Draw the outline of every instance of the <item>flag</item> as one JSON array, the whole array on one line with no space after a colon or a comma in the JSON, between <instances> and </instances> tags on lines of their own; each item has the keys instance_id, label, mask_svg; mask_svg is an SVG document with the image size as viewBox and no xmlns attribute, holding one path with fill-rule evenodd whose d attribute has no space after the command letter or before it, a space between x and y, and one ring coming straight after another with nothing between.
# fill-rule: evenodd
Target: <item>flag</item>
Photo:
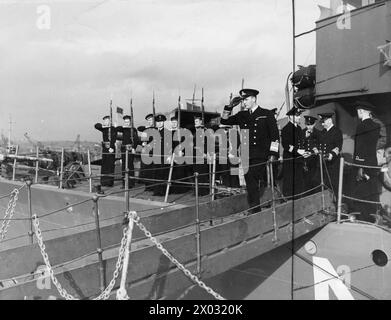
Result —
<instances>
[{"instance_id":1,"label":"flag","mask_svg":"<svg viewBox=\"0 0 391 320\"><path fill-rule=\"evenodd\" d=\"M123 108L121 108L117 106L117 110L116 111L117 113L122 115L123 113Z\"/></svg>"}]
</instances>

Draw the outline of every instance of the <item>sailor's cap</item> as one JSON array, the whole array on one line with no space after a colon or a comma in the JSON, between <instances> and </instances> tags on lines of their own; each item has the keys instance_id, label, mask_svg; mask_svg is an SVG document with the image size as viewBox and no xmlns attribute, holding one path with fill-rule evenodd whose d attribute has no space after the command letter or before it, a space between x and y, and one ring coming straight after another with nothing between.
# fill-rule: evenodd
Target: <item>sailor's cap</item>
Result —
<instances>
[{"instance_id":1,"label":"sailor's cap","mask_svg":"<svg viewBox=\"0 0 391 320\"><path fill-rule=\"evenodd\" d=\"M167 120L166 116L162 114L159 114L155 116L155 121L158 122L163 122Z\"/></svg>"},{"instance_id":2,"label":"sailor's cap","mask_svg":"<svg viewBox=\"0 0 391 320\"><path fill-rule=\"evenodd\" d=\"M301 114L303 111L295 106L289 110L286 114L288 116L297 116L301 115Z\"/></svg>"},{"instance_id":3,"label":"sailor's cap","mask_svg":"<svg viewBox=\"0 0 391 320\"><path fill-rule=\"evenodd\" d=\"M305 120L305 124L310 125L316 124L315 123L317 120L318 119L314 117L309 115L305 115L307 116L304 116Z\"/></svg>"},{"instance_id":4,"label":"sailor's cap","mask_svg":"<svg viewBox=\"0 0 391 320\"><path fill-rule=\"evenodd\" d=\"M110 119L110 117L111 116L107 115L102 118L103 120L108 119Z\"/></svg>"},{"instance_id":5,"label":"sailor's cap","mask_svg":"<svg viewBox=\"0 0 391 320\"><path fill-rule=\"evenodd\" d=\"M172 121L177 121L178 119L178 117L177 116L173 116L169 119Z\"/></svg>"},{"instance_id":6,"label":"sailor's cap","mask_svg":"<svg viewBox=\"0 0 391 320\"><path fill-rule=\"evenodd\" d=\"M318 114L319 117L321 121L323 121L329 118L332 118L334 114L335 113L329 112L327 113L322 113Z\"/></svg>"},{"instance_id":7,"label":"sailor's cap","mask_svg":"<svg viewBox=\"0 0 391 320\"><path fill-rule=\"evenodd\" d=\"M129 119L130 121L131 117L130 115L124 115L123 118L123 120L125 120Z\"/></svg>"},{"instance_id":8,"label":"sailor's cap","mask_svg":"<svg viewBox=\"0 0 391 320\"><path fill-rule=\"evenodd\" d=\"M259 93L259 91L255 89L243 89L239 91L239 95L240 95L242 99L246 99L248 97L252 96L256 97Z\"/></svg>"},{"instance_id":9,"label":"sailor's cap","mask_svg":"<svg viewBox=\"0 0 391 320\"><path fill-rule=\"evenodd\" d=\"M361 109L373 112L375 110L375 106L370 103L366 101L356 101L355 104L355 108L358 109L356 110Z\"/></svg>"},{"instance_id":10,"label":"sailor's cap","mask_svg":"<svg viewBox=\"0 0 391 320\"><path fill-rule=\"evenodd\" d=\"M148 113L145 117L145 120L149 120L147 119L153 118L153 114L151 113L149 115Z\"/></svg>"}]
</instances>

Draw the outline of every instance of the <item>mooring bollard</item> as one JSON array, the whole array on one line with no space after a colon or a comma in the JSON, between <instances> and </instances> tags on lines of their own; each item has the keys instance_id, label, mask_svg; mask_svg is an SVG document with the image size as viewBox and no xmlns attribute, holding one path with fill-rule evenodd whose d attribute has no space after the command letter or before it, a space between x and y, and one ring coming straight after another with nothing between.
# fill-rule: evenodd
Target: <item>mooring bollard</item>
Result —
<instances>
[{"instance_id":1,"label":"mooring bollard","mask_svg":"<svg viewBox=\"0 0 391 320\"><path fill-rule=\"evenodd\" d=\"M201 239L200 229L199 208L199 200L198 189L199 187L198 182L198 178L199 174L197 171L195 174L195 200L196 204L195 208L196 216L196 240L197 260L197 271L198 277L201 273Z\"/></svg>"},{"instance_id":2,"label":"mooring bollard","mask_svg":"<svg viewBox=\"0 0 391 320\"><path fill-rule=\"evenodd\" d=\"M32 211L32 207L31 190L32 182L29 178L27 181L26 179L27 193L28 208L29 220L29 232L28 230L29 242L31 244L33 244L33 237L34 233L33 228L33 221L32 217L33 217Z\"/></svg>"},{"instance_id":3,"label":"mooring bollard","mask_svg":"<svg viewBox=\"0 0 391 320\"><path fill-rule=\"evenodd\" d=\"M99 262L99 283L101 291L102 292L103 292L106 286L105 271L103 257L103 251L101 242L101 238L99 221L99 217L98 202L99 198L96 194L93 197L94 210L95 224L96 227L97 251Z\"/></svg>"}]
</instances>

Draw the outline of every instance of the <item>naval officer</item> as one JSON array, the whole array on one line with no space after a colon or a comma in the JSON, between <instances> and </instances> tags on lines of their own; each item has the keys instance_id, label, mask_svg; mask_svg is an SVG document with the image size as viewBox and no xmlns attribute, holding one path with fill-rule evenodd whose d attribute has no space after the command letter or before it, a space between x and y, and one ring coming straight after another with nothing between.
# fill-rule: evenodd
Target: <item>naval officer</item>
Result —
<instances>
[{"instance_id":1,"label":"naval officer","mask_svg":"<svg viewBox=\"0 0 391 320\"><path fill-rule=\"evenodd\" d=\"M340 159L342 149L343 141L343 136L341 130L334 125L333 117L334 113L329 112L325 113L318 114L321 123L324 129L321 132L319 138L319 149L314 151L322 153L325 165L323 166L324 170L323 176L324 178L324 182L328 187L332 189L336 198L337 198L338 190L339 179Z\"/></svg>"},{"instance_id":2,"label":"naval officer","mask_svg":"<svg viewBox=\"0 0 391 320\"><path fill-rule=\"evenodd\" d=\"M316 180L320 177L317 173L319 169L319 156L314 152L319 150L319 143L320 131L314 127L318 119L312 116L307 115L304 116L305 120L305 127L303 130L302 147L305 151L304 158L304 166L303 170L304 176L304 189L309 190L314 188L320 185L320 181ZM316 193L316 190L312 191Z\"/></svg>"},{"instance_id":3,"label":"naval officer","mask_svg":"<svg viewBox=\"0 0 391 320\"><path fill-rule=\"evenodd\" d=\"M134 177L134 156L136 152L136 148L140 143L138 136L137 130L131 126L131 116L125 115L123 118L124 122L123 126L118 126L117 128L118 132L122 132L123 136L122 135L121 154L122 169L123 189L125 186L125 179L126 157L126 151L128 151L128 163L129 177L133 177ZM134 179L128 178L129 188L133 188L135 185Z\"/></svg>"},{"instance_id":4,"label":"naval officer","mask_svg":"<svg viewBox=\"0 0 391 320\"><path fill-rule=\"evenodd\" d=\"M102 153L101 176L100 180L101 182L101 186L105 186L112 187L114 183L115 156L115 143L117 139L117 131L116 127L112 126L110 122L110 116L103 116L103 123L96 123L94 127L102 133Z\"/></svg>"},{"instance_id":5,"label":"naval officer","mask_svg":"<svg viewBox=\"0 0 391 320\"><path fill-rule=\"evenodd\" d=\"M226 125L239 125L241 132L242 153L242 157L248 157L248 159L242 159L242 163L248 163L247 168L244 168L247 191L248 204L250 208L248 213L254 213L260 210L260 200L261 196L260 181L265 175L267 160L276 161L278 156L279 138L279 133L274 115L271 111L260 107L257 102L257 97L260 91L253 89L242 89L239 93L241 97L235 97L230 104L225 106L221 120L221 124ZM243 101L245 110L239 112L234 115L231 115L233 108L241 102Z\"/></svg>"},{"instance_id":6,"label":"naval officer","mask_svg":"<svg viewBox=\"0 0 391 320\"><path fill-rule=\"evenodd\" d=\"M299 125L302 111L295 106L286 113L288 117L289 121L282 130L281 135L281 141L283 149L283 194L288 200L298 198L294 196L302 193L304 188L303 171L304 160L303 156L305 152L301 147L302 137L302 129Z\"/></svg>"},{"instance_id":7,"label":"naval officer","mask_svg":"<svg viewBox=\"0 0 391 320\"><path fill-rule=\"evenodd\" d=\"M358 118L361 122L357 125L355 137L354 163L358 165L369 166L377 166L377 144L380 134L380 126L371 119L371 115L375 108L372 104L364 101L357 101L356 106ZM358 199L366 200L374 202L379 202L379 188L378 179L379 170L370 168L358 167L356 173L356 180L354 186L354 197ZM354 201L353 206L353 210L361 213L360 220L373 221L372 215L376 215L377 211L379 208L378 204L372 203L367 203L358 201Z\"/></svg>"}]
</instances>

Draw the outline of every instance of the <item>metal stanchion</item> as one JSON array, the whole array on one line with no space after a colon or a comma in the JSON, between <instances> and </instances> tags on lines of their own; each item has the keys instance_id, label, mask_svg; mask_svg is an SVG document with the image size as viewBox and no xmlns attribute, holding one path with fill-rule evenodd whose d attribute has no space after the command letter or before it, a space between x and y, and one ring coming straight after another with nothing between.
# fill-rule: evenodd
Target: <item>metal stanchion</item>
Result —
<instances>
[{"instance_id":1,"label":"metal stanchion","mask_svg":"<svg viewBox=\"0 0 391 320\"><path fill-rule=\"evenodd\" d=\"M344 163L344 159L342 156L340 159L339 182L338 189L337 210L337 223L340 224L341 222L341 218L342 200L342 195L343 181Z\"/></svg>"},{"instance_id":2,"label":"metal stanchion","mask_svg":"<svg viewBox=\"0 0 391 320\"><path fill-rule=\"evenodd\" d=\"M29 238L29 243L32 244L33 244L33 237L34 233L33 228L33 222L32 215L33 217L32 210L32 206L31 191L32 181L30 180L26 180L27 192L28 211L29 217L29 230L28 234Z\"/></svg>"},{"instance_id":3,"label":"metal stanchion","mask_svg":"<svg viewBox=\"0 0 391 320\"><path fill-rule=\"evenodd\" d=\"M168 200L169 190L171 185L172 175L174 163L175 153L172 153L172 155L170 163L170 167L168 179L166 189L165 197L164 201L166 204Z\"/></svg>"},{"instance_id":4,"label":"metal stanchion","mask_svg":"<svg viewBox=\"0 0 391 320\"><path fill-rule=\"evenodd\" d=\"M61 155L60 171L60 175L59 188L62 189L63 187L63 175L64 165L63 167L64 161L64 148L62 148Z\"/></svg>"},{"instance_id":5,"label":"metal stanchion","mask_svg":"<svg viewBox=\"0 0 391 320\"><path fill-rule=\"evenodd\" d=\"M274 184L273 167L273 163L271 160L269 163L269 175L271 187L272 204L273 224L274 233L273 242L277 242L278 240L278 230L276 214L275 197L275 188ZM294 221L291 222L294 223Z\"/></svg>"},{"instance_id":6,"label":"metal stanchion","mask_svg":"<svg viewBox=\"0 0 391 320\"><path fill-rule=\"evenodd\" d=\"M214 153L213 156L212 173L212 201L216 200L215 199L215 193L216 177L216 153Z\"/></svg>"},{"instance_id":7,"label":"metal stanchion","mask_svg":"<svg viewBox=\"0 0 391 320\"><path fill-rule=\"evenodd\" d=\"M88 170L89 178L89 192L92 193L92 178L91 161L91 156L89 148L87 151Z\"/></svg>"},{"instance_id":8,"label":"metal stanchion","mask_svg":"<svg viewBox=\"0 0 391 320\"><path fill-rule=\"evenodd\" d=\"M99 221L99 217L98 202L99 198L96 194L93 197L95 224L96 228L97 246L97 251L99 262L99 283L101 291L102 292L103 292L106 286L105 271L103 257L103 251L102 249L101 238Z\"/></svg>"},{"instance_id":9,"label":"metal stanchion","mask_svg":"<svg viewBox=\"0 0 391 320\"><path fill-rule=\"evenodd\" d=\"M196 216L196 240L197 260L197 271L198 277L201 273L201 240L200 235L201 237L200 230L199 207L199 203L198 188L199 188L198 183L198 178L199 174L197 171L195 174L195 198L196 204L195 208Z\"/></svg>"},{"instance_id":10,"label":"metal stanchion","mask_svg":"<svg viewBox=\"0 0 391 320\"><path fill-rule=\"evenodd\" d=\"M16 172L17 161L17 157L15 157L13 164L13 171L12 178L13 182L15 180ZM16 146L15 156L19 155L18 154L19 149L19 145Z\"/></svg>"},{"instance_id":11,"label":"metal stanchion","mask_svg":"<svg viewBox=\"0 0 391 320\"><path fill-rule=\"evenodd\" d=\"M35 169L35 183L38 183L38 179L39 167L39 148L37 145L36 150L36 156L37 160L36 158Z\"/></svg>"},{"instance_id":12,"label":"metal stanchion","mask_svg":"<svg viewBox=\"0 0 391 320\"><path fill-rule=\"evenodd\" d=\"M125 200L126 206L125 204L126 210L125 208L126 212L129 212L130 207L129 200L129 167L128 163L129 159L129 151L130 150L126 149L125 156L125 179L124 186L126 191L125 192Z\"/></svg>"},{"instance_id":13,"label":"metal stanchion","mask_svg":"<svg viewBox=\"0 0 391 320\"><path fill-rule=\"evenodd\" d=\"M324 183L323 166L323 155L321 154L319 154L320 168L321 187L321 193L322 211L326 210L325 209L325 201L324 188L325 184Z\"/></svg>"}]
</instances>

